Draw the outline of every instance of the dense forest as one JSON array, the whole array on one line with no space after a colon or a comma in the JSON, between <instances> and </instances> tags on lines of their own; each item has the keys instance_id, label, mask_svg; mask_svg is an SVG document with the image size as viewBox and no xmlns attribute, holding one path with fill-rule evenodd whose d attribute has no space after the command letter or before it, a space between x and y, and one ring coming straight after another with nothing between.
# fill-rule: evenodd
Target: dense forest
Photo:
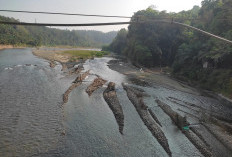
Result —
<instances>
[{"instance_id":1,"label":"dense forest","mask_svg":"<svg viewBox=\"0 0 232 157\"><path fill-rule=\"evenodd\" d=\"M182 27L171 22L172 20L190 25L212 33L230 40L232 40L232 0L204 0L201 7L195 6L190 10L177 13L168 13L165 11L158 11L150 7L147 9L136 12L131 19L133 23L129 25L128 30L123 29L119 31L116 37L110 45L103 48L125 56L132 61L133 64L141 66L150 67L160 66L165 67L171 67L173 76L177 78L199 86L199 87L221 93L231 98L232 98L232 45L208 36L196 31ZM160 22L161 18L168 22Z\"/></svg>"},{"instance_id":2,"label":"dense forest","mask_svg":"<svg viewBox=\"0 0 232 157\"><path fill-rule=\"evenodd\" d=\"M68 30L62 30L53 28L36 26L21 26L5 25L1 24L0 27L0 44L18 45L37 46L48 46L65 45L72 46L95 47L100 47L104 45L109 44L113 39L116 35L118 33L114 31L106 33L105 33L98 31L73 30L72 31ZM5 21L10 21L14 22L18 21L12 18L11 18L0 16L0 20Z\"/></svg>"}]
</instances>

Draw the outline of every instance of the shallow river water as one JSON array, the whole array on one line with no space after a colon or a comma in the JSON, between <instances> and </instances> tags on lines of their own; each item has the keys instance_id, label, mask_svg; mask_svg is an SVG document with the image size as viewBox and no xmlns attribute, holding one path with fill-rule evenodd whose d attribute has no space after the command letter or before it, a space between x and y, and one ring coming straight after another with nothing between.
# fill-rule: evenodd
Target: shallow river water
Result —
<instances>
[{"instance_id":1,"label":"shallow river water","mask_svg":"<svg viewBox=\"0 0 232 157\"><path fill-rule=\"evenodd\" d=\"M70 93L68 102L62 108L62 95L68 88L76 76L66 76L61 70L60 64L53 69L49 67L48 62L33 55L31 49L9 49L0 51L0 156L34 156L87 157L96 157L100 156L107 157L115 156L128 157L138 157L145 156L164 157L168 156L164 150L143 123L133 105L128 98L121 85L122 82L128 82L125 76L108 68L107 63L111 58L104 57L92 60L87 60L84 66L85 70L90 70L91 74L96 74L109 81L115 82L117 94L120 102L122 106L125 118L124 127L124 136L119 133L117 124L113 114L103 97L103 92L106 86L97 90L89 97L85 91L87 87L93 80L97 76L91 75L80 86L76 88ZM210 103L218 104L217 100L206 99L206 98L164 88L157 86L156 88L146 87L139 87L151 94L151 97L146 98L145 101L150 108L156 113L163 126L162 129L168 139L170 148L174 157L197 156L202 156L200 152L195 147L177 128L170 119L157 105L153 99L158 98L168 103L174 108L177 106L168 102L166 98L173 97L194 103L194 101L200 102L206 106ZM220 150L215 154L224 154L229 156L227 150L219 143Z\"/></svg>"}]
</instances>

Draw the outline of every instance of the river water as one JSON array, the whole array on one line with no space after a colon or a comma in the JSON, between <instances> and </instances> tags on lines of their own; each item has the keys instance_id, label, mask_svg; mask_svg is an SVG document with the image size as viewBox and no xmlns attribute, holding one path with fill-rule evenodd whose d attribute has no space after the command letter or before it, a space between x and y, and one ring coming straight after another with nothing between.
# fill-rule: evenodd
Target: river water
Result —
<instances>
[{"instance_id":1,"label":"river water","mask_svg":"<svg viewBox=\"0 0 232 157\"><path fill-rule=\"evenodd\" d=\"M0 51L0 156L31 156L46 152L57 148L60 141L60 133L62 129L62 114L60 104L62 100L61 96L64 90L61 84L59 71L49 68L49 64L45 61L36 57L31 53L31 49L8 49Z\"/></svg>"},{"instance_id":2,"label":"river water","mask_svg":"<svg viewBox=\"0 0 232 157\"><path fill-rule=\"evenodd\" d=\"M38 156L83 157L96 157L100 156L107 157L111 156L134 157L139 157L143 156L148 157L152 156L156 157L167 157L166 153L149 131L143 123L133 105L129 100L121 85L122 82L128 82L125 76L108 68L107 63L111 58L105 57L87 61L84 65L85 70L90 70L90 74L97 74L108 81L112 81L116 83L116 89L119 100L122 106L125 118L124 127L124 136L119 133L117 124L114 115L105 101L102 94L106 87L101 88L96 91L89 97L85 91L87 87L93 80L97 76L93 75L89 75L85 82L70 93L68 102L62 108L62 95L68 88L76 76L66 76L61 70L61 66L59 65L52 69L47 61L34 56L31 49L8 49L0 51L0 156ZM170 148L174 157L187 156L203 156L195 147L173 124L168 116L164 114L162 110L156 107L157 105L153 99L157 97L164 101L168 101L164 98L170 96L191 101L199 101L200 98L189 94L178 92L173 92L172 90L160 87L155 88L141 87L149 93L153 93L151 97L145 99L146 103L157 115L163 125L162 129L167 137L169 142ZM227 153L227 150L219 144L220 150L218 154L223 152ZM201 102L207 104L205 99L201 97Z\"/></svg>"}]
</instances>

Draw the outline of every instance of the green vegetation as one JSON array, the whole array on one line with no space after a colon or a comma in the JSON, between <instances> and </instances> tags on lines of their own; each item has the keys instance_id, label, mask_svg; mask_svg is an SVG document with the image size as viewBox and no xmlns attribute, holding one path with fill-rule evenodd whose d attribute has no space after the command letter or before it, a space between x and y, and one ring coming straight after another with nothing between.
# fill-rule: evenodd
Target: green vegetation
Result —
<instances>
[{"instance_id":1,"label":"green vegetation","mask_svg":"<svg viewBox=\"0 0 232 157\"><path fill-rule=\"evenodd\" d=\"M72 56L72 59L70 60L83 59L87 59L95 57L104 57L102 56L107 55L110 53L106 51L101 51L85 50L67 50L69 51L64 51L63 54L68 54Z\"/></svg>"},{"instance_id":2,"label":"green vegetation","mask_svg":"<svg viewBox=\"0 0 232 157\"><path fill-rule=\"evenodd\" d=\"M173 18L178 22L184 23L207 31L225 38L232 40L232 0L204 0L202 3L202 7L194 6L192 10L175 13L168 13L165 11L158 11L150 8L136 12L130 21L145 21L142 23L134 23L128 26L128 31L122 29L113 41L109 46L102 48L125 56L132 61L132 64L149 67L160 66L164 67L167 66L172 67L172 74L176 77L194 84L206 89L222 93L232 99L232 45L197 32L174 24L168 23L157 22L151 20L157 18ZM190 20L196 18L199 20Z\"/></svg>"},{"instance_id":3,"label":"green vegetation","mask_svg":"<svg viewBox=\"0 0 232 157\"><path fill-rule=\"evenodd\" d=\"M113 51L119 54L121 54L121 53L126 45L126 41L127 31L126 29L121 29L118 33L117 35L109 47L107 46L102 47L102 49L107 51L108 50L112 50L110 49L115 50Z\"/></svg>"},{"instance_id":4,"label":"green vegetation","mask_svg":"<svg viewBox=\"0 0 232 157\"><path fill-rule=\"evenodd\" d=\"M29 26L21 26L5 25L1 24L0 27L0 44L10 45L14 45L21 46L19 45L28 46L55 46L59 45L66 46L64 45L70 46L93 47L100 47L111 42L116 35L117 32L113 32L105 33L98 31L93 31L75 30L69 31L71 30L63 30L52 28L47 27ZM16 22L17 20L10 18L0 16L0 20L3 21L9 21Z\"/></svg>"}]
</instances>

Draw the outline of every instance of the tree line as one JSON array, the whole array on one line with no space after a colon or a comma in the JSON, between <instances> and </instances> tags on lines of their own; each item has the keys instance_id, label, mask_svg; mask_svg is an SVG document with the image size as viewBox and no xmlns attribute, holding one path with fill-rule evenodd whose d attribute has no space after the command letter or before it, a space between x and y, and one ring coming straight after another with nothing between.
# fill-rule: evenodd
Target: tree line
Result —
<instances>
[{"instance_id":1,"label":"tree line","mask_svg":"<svg viewBox=\"0 0 232 157\"><path fill-rule=\"evenodd\" d=\"M164 23L153 20L163 18L170 19L196 27L227 39L232 40L232 0L202 0L202 7L194 6L190 11L182 11L178 13L168 13L165 11L158 11L150 7L147 9L136 12L131 19L132 22L141 20L143 23L133 23L129 25L128 30L124 29L120 30L112 43L108 46L102 48L125 56L132 61L133 64L141 66L150 67L160 66L165 67L171 67L173 76L209 90L220 92L232 98L232 46L229 44L219 40L202 34L193 30L178 26L170 23Z\"/></svg>"},{"instance_id":2,"label":"tree line","mask_svg":"<svg viewBox=\"0 0 232 157\"><path fill-rule=\"evenodd\" d=\"M63 30L54 28L35 26L22 26L8 25L0 24L0 44L15 45L38 46L47 46L66 45L71 46L94 47L100 47L104 45L109 44L113 39L116 35L118 33L114 31L106 33L105 33L98 31L75 30L69 31L71 30ZM5 16L0 16L0 20L3 21L15 22L19 22L19 21L13 18L3 17Z\"/></svg>"}]
</instances>

